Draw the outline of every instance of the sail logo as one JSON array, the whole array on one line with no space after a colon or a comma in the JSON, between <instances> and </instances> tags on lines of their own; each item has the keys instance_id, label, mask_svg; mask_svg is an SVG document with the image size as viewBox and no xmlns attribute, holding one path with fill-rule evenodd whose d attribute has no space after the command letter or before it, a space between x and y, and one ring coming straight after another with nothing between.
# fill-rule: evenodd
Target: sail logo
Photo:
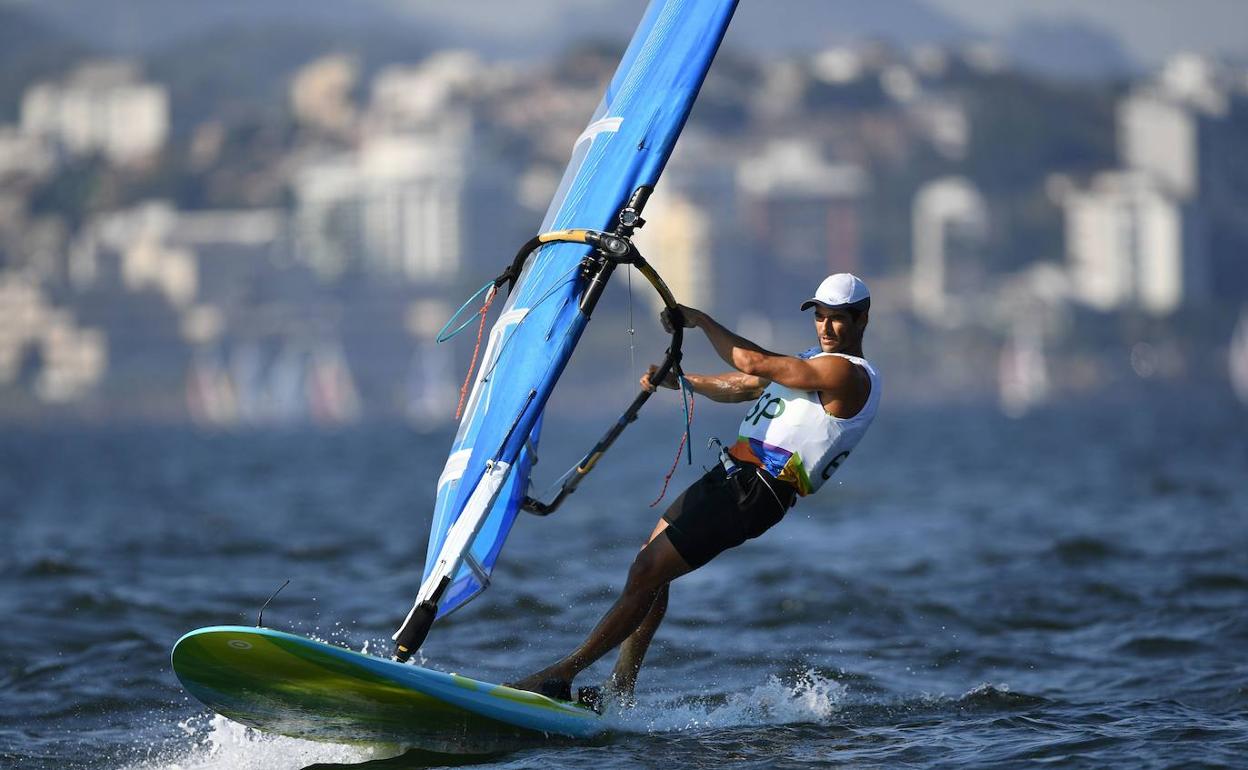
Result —
<instances>
[{"instance_id":1,"label":"sail logo","mask_svg":"<svg viewBox=\"0 0 1248 770\"><path fill-rule=\"evenodd\" d=\"M604 133L614 133L619 131L623 121L623 117L607 117L591 122L578 137L573 146L577 147L582 143L588 140L592 143L593 139L598 135Z\"/></svg>"}]
</instances>

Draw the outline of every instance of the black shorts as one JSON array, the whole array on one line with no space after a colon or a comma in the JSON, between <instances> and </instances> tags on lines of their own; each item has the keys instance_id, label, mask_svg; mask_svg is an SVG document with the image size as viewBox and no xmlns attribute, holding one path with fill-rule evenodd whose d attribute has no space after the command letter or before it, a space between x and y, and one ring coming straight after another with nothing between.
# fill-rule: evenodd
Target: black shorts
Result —
<instances>
[{"instance_id":1,"label":"black shorts","mask_svg":"<svg viewBox=\"0 0 1248 770\"><path fill-rule=\"evenodd\" d=\"M794 504L798 493L792 485L776 480L754 465L741 465L738 472L729 477L722 465L718 464L676 498L662 517L669 525L665 531L679 554L693 568L701 567L723 551L737 546L760 535L782 519L787 509Z\"/></svg>"}]
</instances>

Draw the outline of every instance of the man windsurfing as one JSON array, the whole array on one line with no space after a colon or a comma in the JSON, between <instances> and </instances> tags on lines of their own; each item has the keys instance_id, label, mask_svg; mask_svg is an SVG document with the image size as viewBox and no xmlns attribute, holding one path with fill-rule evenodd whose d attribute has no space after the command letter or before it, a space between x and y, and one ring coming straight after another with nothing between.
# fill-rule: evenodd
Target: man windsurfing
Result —
<instances>
[{"instance_id":1,"label":"man windsurfing","mask_svg":"<svg viewBox=\"0 0 1248 770\"><path fill-rule=\"evenodd\" d=\"M741 424L736 443L720 452L720 462L683 492L664 513L630 567L622 593L580 646L558 662L511 685L568 700L574 677L618 645L621 650L607 687L619 700L630 700L647 648L666 612L670 582L704 565L724 551L757 537L781 520L797 498L816 492L853 450L873 420L880 400L880 377L863 355L862 342L869 315L870 295L865 283L850 273L827 276L801 310L812 309L818 345L796 356L770 352L725 328L708 315L694 308L679 307L685 327L701 329L715 350L735 371L714 375L686 374L685 379L696 393L724 403L754 401ZM679 387L674 373L658 384L650 380L657 368L652 365L640 383L647 389ZM663 323L670 331L669 316L662 314Z\"/></svg>"}]
</instances>

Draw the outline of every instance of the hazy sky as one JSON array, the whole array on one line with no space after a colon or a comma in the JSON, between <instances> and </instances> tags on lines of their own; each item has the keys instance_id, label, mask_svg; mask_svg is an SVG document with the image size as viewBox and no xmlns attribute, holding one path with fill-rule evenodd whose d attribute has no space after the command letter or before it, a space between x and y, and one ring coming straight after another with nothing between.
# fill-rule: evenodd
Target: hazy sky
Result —
<instances>
[{"instance_id":1,"label":"hazy sky","mask_svg":"<svg viewBox=\"0 0 1248 770\"><path fill-rule=\"evenodd\" d=\"M1129 54L1144 64L1156 64L1172 53L1184 50L1226 54L1248 60L1248 0L926 0L929 4L957 17L961 22L993 35L1001 35L1026 18L1073 19L1090 22L1116 33Z\"/></svg>"}]
</instances>

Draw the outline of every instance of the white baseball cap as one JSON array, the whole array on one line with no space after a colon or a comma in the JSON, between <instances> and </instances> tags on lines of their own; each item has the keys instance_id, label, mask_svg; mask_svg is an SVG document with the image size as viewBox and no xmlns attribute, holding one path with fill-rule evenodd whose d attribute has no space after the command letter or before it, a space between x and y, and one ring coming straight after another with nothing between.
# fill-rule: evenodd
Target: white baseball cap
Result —
<instances>
[{"instance_id":1,"label":"white baseball cap","mask_svg":"<svg viewBox=\"0 0 1248 770\"><path fill-rule=\"evenodd\" d=\"M838 273L829 276L822 281L812 298L800 305L803 312L816 304L820 304L832 307L839 307L854 304L870 298L870 293L865 283L853 274L847 273Z\"/></svg>"}]
</instances>

